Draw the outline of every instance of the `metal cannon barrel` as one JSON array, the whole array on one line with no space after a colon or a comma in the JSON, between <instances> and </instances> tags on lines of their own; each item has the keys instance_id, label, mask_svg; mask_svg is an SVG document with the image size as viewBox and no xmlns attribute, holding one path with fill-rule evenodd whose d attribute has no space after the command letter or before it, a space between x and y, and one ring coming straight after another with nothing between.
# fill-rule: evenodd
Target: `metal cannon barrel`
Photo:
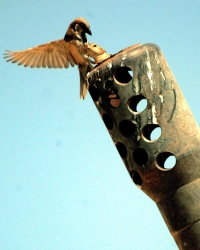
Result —
<instances>
[{"instance_id":1,"label":"metal cannon barrel","mask_svg":"<svg viewBox=\"0 0 200 250\"><path fill-rule=\"evenodd\" d=\"M180 89L159 47L154 44L137 44L121 51L94 68L88 75L89 91L93 100L126 167L134 183L143 191L155 202L179 248L180 249L200 249L200 130ZM169 166L165 163L171 158L175 161ZM144 105L140 108L141 103Z\"/></svg>"}]
</instances>

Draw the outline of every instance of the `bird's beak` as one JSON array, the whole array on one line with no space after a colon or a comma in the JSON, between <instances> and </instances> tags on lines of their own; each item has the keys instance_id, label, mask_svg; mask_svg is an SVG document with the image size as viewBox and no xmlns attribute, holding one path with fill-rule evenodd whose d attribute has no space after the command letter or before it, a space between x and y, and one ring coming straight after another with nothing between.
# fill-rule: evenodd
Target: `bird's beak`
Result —
<instances>
[{"instance_id":1,"label":"bird's beak","mask_svg":"<svg viewBox=\"0 0 200 250\"><path fill-rule=\"evenodd\" d=\"M89 28L86 32L87 34L92 35L92 33L90 29Z\"/></svg>"}]
</instances>

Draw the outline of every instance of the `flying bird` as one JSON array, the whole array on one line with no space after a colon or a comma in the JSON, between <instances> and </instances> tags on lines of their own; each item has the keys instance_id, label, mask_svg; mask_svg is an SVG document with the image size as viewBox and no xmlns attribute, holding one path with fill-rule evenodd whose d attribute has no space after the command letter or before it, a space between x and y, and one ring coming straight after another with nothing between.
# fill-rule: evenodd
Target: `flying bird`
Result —
<instances>
[{"instance_id":1,"label":"flying bird","mask_svg":"<svg viewBox=\"0 0 200 250\"><path fill-rule=\"evenodd\" d=\"M93 58L94 59L96 64L99 64L108 58L112 56L106 52L106 50L97 44L95 43L89 43L87 44L86 45L87 49L88 47L88 52L89 56Z\"/></svg>"},{"instance_id":2,"label":"flying bird","mask_svg":"<svg viewBox=\"0 0 200 250\"><path fill-rule=\"evenodd\" d=\"M6 58L7 62L18 63L18 65L30 66L32 68L36 67L38 68L42 67L53 68L68 68L70 64L71 66L78 65L79 72L80 76L80 98L83 99L86 97L87 91L87 73L92 70L93 66L92 65L94 62L88 57L87 38L86 33L92 35L89 24L84 18L80 17L71 22L63 39L55 40L35 47L20 51L11 51L7 50L4 54L4 58Z\"/></svg>"}]
</instances>

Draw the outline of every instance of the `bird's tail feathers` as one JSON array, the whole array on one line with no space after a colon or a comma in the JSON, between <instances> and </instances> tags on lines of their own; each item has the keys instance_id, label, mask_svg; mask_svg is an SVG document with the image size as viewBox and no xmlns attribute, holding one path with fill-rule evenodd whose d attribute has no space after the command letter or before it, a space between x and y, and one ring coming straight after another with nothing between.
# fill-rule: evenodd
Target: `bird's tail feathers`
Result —
<instances>
[{"instance_id":1,"label":"bird's tail feathers","mask_svg":"<svg viewBox=\"0 0 200 250\"><path fill-rule=\"evenodd\" d=\"M85 65L78 65L80 78L80 99L85 99L87 92L88 87L87 80L87 73L91 71L93 68L92 64L90 63L89 63Z\"/></svg>"}]
</instances>

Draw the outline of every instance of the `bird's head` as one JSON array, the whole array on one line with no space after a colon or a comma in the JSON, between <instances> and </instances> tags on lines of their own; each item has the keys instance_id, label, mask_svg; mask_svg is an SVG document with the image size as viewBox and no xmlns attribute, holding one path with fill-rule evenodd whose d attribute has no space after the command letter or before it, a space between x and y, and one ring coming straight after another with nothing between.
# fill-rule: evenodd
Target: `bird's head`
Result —
<instances>
[{"instance_id":1,"label":"bird's head","mask_svg":"<svg viewBox=\"0 0 200 250\"><path fill-rule=\"evenodd\" d=\"M111 55L106 52L106 50L97 44L95 43L90 43L86 45L87 51L88 51L88 55L94 59L97 64L101 63L103 61L111 56Z\"/></svg>"},{"instance_id":2,"label":"bird's head","mask_svg":"<svg viewBox=\"0 0 200 250\"><path fill-rule=\"evenodd\" d=\"M79 30L81 30L81 32L88 33L86 34L92 35L90 28L90 25L84 18L81 17L77 18L71 23L74 25L72 25L75 31L78 27Z\"/></svg>"},{"instance_id":3,"label":"bird's head","mask_svg":"<svg viewBox=\"0 0 200 250\"><path fill-rule=\"evenodd\" d=\"M92 33L90 29L90 25L84 18L80 17L78 18L77 18L70 24L65 36L75 36L80 39L81 39L83 43L86 43L87 41L86 33L90 35L92 35Z\"/></svg>"},{"instance_id":4,"label":"bird's head","mask_svg":"<svg viewBox=\"0 0 200 250\"><path fill-rule=\"evenodd\" d=\"M93 58L96 54L96 56L103 54L105 52L106 52L104 48L100 47L98 44L95 43L91 43L86 46L88 48L89 56L90 54Z\"/></svg>"}]
</instances>

